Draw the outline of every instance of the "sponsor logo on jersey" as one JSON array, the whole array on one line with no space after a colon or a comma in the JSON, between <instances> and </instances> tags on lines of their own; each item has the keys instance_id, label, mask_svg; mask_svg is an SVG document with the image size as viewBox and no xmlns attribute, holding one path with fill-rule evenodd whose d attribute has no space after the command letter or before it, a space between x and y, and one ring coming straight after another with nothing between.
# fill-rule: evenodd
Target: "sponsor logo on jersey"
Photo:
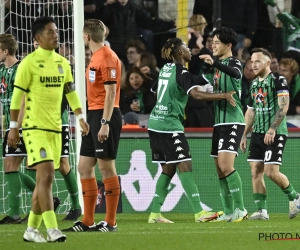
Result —
<instances>
[{"instance_id":1,"label":"sponsor logo on jersey","mask_svg":"<svg viewBox=\"0 0 300 250\"><path fill-rule=\"evenodd\" d=\"M229 142L234 143L235 143L237 142L233 139L235 138L231 138L229 141Z\"/></svg>"},{"instance_id":2,"label":"sponsor logo on jersey","mask_svg":"<svg viewBox=\"0 0 300 250\"><path fill-rule=\"evenodd\" d=\"M237 135L235 131L232 131L230 134L230 135L237 136Z\"/></svg>"},{"instance_id":3,"label":"sponsor logo on jersey","mask_svg":"<svg viewBox=\"0 0 300 250\"><path fill-rule=\"evenodd\" d=\"M234 148L231 144L228 148L230 150L234 150Z\"/></svg>"},{"instance_id":4,"label":"sponsor logo on jersey","mask_svg":"<svg viewBox=\"0 0 300 250\"><path fill-rule=\"evenodd\" d=\"M174 143L174 144L178 144L182 142L178 139L176 139Z\"/></svg>"},{"instance_id":5,"label":"sponsor logo on jersey","mask_svg":"<svg viewBox=\"0 0 300 250\"><path fill-rule=\"evenodd\" d=\"M179 134L177 133L173 133L172 138L179 136Z\"/></svg>"},{"instance_id":6,"label":"sponsor logo on jersey","mask_svg":"<svg viewBox=\"0 0 300 250\"><path fill-rule=\"evenodd\" d=\"M0 93L5 93L6 92L7 84L6 85L5 80L3 76L1 83L0 84Z\"/></svg>"},{"instance_id":7,"label":"sponsor logo on jersey","mask_svg":"<svg viewBox=\"0 0 300 250\"><path fill-rule=\"evenodd\" d=\"M179 146L176 148L176 152L184 150L183 149L183 148Z\"/></svg>"},{"instance_id":8,"label":"sponsor logo on jersey","mask_svg":"<svg viewBox=\"0 0 300 250\"><path fill-rule=\"evenodd\" d=\"M240 191L240 189L238 188L234 188L236 189L232 189L231 188L230 193L234 193Z\"/></svg>"},{"instance_id":9,"label":"sponsor logo on jersey","mask_svg":"<svg viewBox=\"0 0 300 250\"><path fill-rule=\"evenodd\" d=\"M192 197L195 197L200 196L199 193L194 193L196 194L192 194Z\"/></svg>"},{"instance_id":10,"label":"sponsor logo on jersey","mask_svg":"<svg viewBox=\"0 0 300 250\"><path fill-rule=\"evenodd\" d=\"M179 154L178 156L178 160L179 159L185 158L185 155L181 154Z\"/></svg>"},{"instance_id":11,"label":"sponsor logo on jersey","mask_svg":"<svg viewBox=\"0 0 300 250\"><path fill-rule=\"evenodd\" d=\"M259 88L258 92L257 93L253 93L253 96L257 104L263 103L261 104L265 105L266 104L265 97L269 94L265 92L262 92L262 88Z\"/></svg>"},{"instance_id":12,"label":"sponsor logo on jersey","mask_svg":"<svg viewBox=\"0 0 300 250\"><path fill-rule=\"evenodd\" d=\"M282 156L282 150L279 150L277 154L281 154Z\"/></svg>"},{"instance_id":13,"label":"sponsor logo on jersey","mask_svg":"<svg viewBox=\"0 0 300 250\"><path fill-rule=\"evenodd\" d=\"M103 149L97 149L94 151L99 152L103 152Z\"/></svg>"},{"instance_id":14,"label":"sponsor logo on jersey","mask_svg":"<svg viewBox=\"0 0 300 250\"><path fill-rule=\"evenodd\" d=\"M283 145L284 144L280 143L279 142L278 147L283 147Z\"/></svg>"},{"instance_id":15,"label":"sponsor logo on jersey","mask_svg":"<svg viewBox=\"0 0 300 250\"><path fill-rule=\"evenodd\" d=\"M64 76L40 76L40 82L43 83L63 83L64 81Z\"/></svg>"}]
</instances>

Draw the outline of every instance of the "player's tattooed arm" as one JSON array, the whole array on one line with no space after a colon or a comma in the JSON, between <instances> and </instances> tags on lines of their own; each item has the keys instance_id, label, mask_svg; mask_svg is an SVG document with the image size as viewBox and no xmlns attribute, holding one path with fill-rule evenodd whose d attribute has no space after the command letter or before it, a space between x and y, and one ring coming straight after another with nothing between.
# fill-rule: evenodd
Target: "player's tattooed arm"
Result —
<instances>
[{"instance_id":1,"label":"player's tattooed arm","mask_svg":"<svg viewBox=\"0 0 300 250\"><path fill-rule=\"evenodd\" d=\"M279 107L275 115L275 117L274 121L271 125L270 129L276 130L277 128L281 123L285 117L287 113L289 107L289 103L290 99L289 96L282 96L278 97L278 105ZM268 133L272 133L273 132L269 130Z\"/></svg>"}]
</instances>

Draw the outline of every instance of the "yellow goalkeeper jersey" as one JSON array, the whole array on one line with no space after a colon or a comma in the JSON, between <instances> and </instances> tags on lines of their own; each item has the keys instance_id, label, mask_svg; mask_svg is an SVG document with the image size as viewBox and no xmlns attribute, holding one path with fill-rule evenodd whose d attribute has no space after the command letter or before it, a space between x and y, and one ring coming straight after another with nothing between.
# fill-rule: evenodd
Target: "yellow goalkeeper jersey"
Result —
<instances>
[{"instance_id":1,"label":"yellow goalkeeper jersey","mask_svg":"<svg viewBox=\"0 0 300 250\"><path fill-rule=\"evenodd\" d=\"M64 87L64 83L73 82L73 79L70 66L68 60L58 54L54 51L49 51L39 48L25 57L20 64L18 68L15 81L14 86L25 91L25 111L22 126L23 130L30 129L39 129L60 132L62 123L61 120L61 107Z\"/></svg>"}]
</instances>

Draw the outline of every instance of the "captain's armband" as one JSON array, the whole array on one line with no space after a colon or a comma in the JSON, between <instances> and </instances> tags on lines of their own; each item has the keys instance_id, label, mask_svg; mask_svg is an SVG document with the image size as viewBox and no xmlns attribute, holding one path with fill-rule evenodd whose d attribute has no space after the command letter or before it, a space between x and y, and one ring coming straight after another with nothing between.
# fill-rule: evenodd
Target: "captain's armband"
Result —
<instances>
[{"instance_id":1,"label":"captain's armband","mask_svg":"<svg viewBox=\"0 0 300 250\"><path fill-rule=\"evenodd\" d=\"M75 91L75 84L72 82L67 82L69 83L65 83L64 88L64 93L67 94L72 92Z\"/></svg>"}]
</instances>

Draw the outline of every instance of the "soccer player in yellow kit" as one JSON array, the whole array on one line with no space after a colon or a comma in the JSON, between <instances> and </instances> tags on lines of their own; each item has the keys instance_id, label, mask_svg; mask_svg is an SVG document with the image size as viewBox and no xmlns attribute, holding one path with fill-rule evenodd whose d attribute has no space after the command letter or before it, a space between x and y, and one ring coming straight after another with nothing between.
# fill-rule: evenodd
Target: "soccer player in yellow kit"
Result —
<instances>
[{"instance_id":1,"label":"soccer player in yellow kit","mask_svg":"<svg viewBox=\"0 0 300 250\"><path fill-rule=\"evenodd\" d=\"M37 242L62 242L66 240L66 236L58 229L56 217L53 210L52 189L52 184L54 177L54 170L59 168L61 149L61 129L62 125L61 114L61 104L64 93L72 109L79 120L83 135L88 134L89 128L81 109L81 103L75 90L69 62L63 57L56 53L55 50L58 46L58 39L57 28L54 20L50 17L42 17L36 19L32 26L32 35L39 44L39 48L25 58L20 64L17 73L11 103L11 113L10 130L7 143L9 147L16 147L19 137L17 120L21 104L22 97L25 92L25 107L24 116L22 124L23 134L23 138L26 146L28 157L28 166L37 168L36 186L32 198L32 206L28 221L28 226L23 237L24 241ZM43 219L47 230L47 241L38 230Z\"/></svg>"}]
</instances>

